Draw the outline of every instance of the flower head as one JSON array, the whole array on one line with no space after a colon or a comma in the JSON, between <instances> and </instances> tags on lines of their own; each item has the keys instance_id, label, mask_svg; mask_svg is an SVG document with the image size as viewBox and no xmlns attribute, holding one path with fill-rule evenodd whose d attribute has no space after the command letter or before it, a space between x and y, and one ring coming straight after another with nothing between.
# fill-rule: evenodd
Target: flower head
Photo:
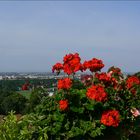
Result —
<instances>
[{"instance_id":1,"label":"flower head","mask_svg":"<svg viewBox=\"0 0 140 140\"><path fill-rule=\"evenodd\" d=\"M110 83L111 81L111 77L109 76L104 72L99 74L97 72L95 75L96 79L97 78L104 83Z\"/></svg>"},{"instance_id":2,"label":"flower head","mask_svg":"<svg viewBox=\"0 0 140 140\"><path fill-rule=\"evenodd\" d=\"M64 56L63 60L64 64L63 63L64 72L68 74L69 75L76 72L80 70L82 71L82 64L80 63L81 59L82 58L80 58L78 53L74 53L76 54L68 54Z\"/></svg>"},{"instance_id":3,"label":"flower head","mask_svg":"<svg viewBox=\"0 0 140 140\"><path fill-rule=\"evenodd\" d=\"M68 100L60 100L59 102L59 106L60 110L62 110L63 111L68 109Z\"/></svg>"},{"instance_id":4,"label":"flower head","mask_svg":"<svg viewBox=\"0 0 140 140\"><path fill-rule=\"evenodd\" d=\"M70 78L66 78L64 79L60 79L58 82L58 86L57 84L58 89L66 89L67 90L71 88L72 84L72 80Z\"/></svg>"},{"instance_id":5,"label":"flower head","mask_svg":"<svg viewBox=\"0 0 140 140\"><path fill-rule=\"evenodd\" d=\"M126 85L127 89L128 89L132 92L131 93L135 95L136 94L136 90L134 86L136 85L140 85L140 81L138 77L134 76L129 77L126 81Z\"/></svg>"},{"instance_id":6,"label":"flower head","mask_svg":"<svg viewBox=\"0 0 140 140\"><path fill-rule=\"evenodd\" d=\"M121 69L117 67L112 66L112 67L109 68L108 73L112 75L114 74L117 75L122 75Z\"/></svg>"},{"instance_id":7,"label":"flower head","mask_svg":"<svg viewBox=\"0 0 140 140\"><path fill-rule=\"evenodd\" d=\"M104 111L101 118L101 123L102 123L107 126L111 126L116 127L119 125L120 121L120 116L119 111L115 110L106 110L108 111Z\"/></svg>"},{"instance_id":8,"label":"flower head","mask_svg":"<svg viewBox=\"0 0 140 140\"><path fill-rule=\"evenodd\" d=\"M131 112L134 117L136 117L140 116L140 111L135 108L133 108L132 107Z\"/></svg>"},{"instance_id":9,"label":"flower head","mask_svg":"<svg viewBox=\"0 0 140 140\"><path fill-rule=\"evenodd\" d=\"M101 102L105 102L103 101L107 100L107 93L105 91L103 86L99 85L94 85L89 88L88 89L86 95L89 99L95 100Z\"/></svg>"},{"instance_id":10,"label":"flower head","mask_svg":"<svg viewBox=\"0 0 140 140\"><path fill-rule=\"evenodd\" d=\"M126 82L126 87L129 89L133 87L135 85L139 85L140 83L140 82L139 78L135 76L132 76L128 78Z\"/></svg>"},{"instance_id":11,"label":"flower head","mask_svg":"<svg viewBox=\"0 0 140 140\"><path fill-rule=\"evenodd\" d=\"M103 62L101 62L103 61L95 58L91 59L93 60L85 61L83 64L83 66L84 70L88 69L92 72L100 71L104 66Z\"/></svg>"},{"instance_id":12,"label":"flower head","mask_svg":"<svg viewBox=\"0 0 140 140\"><path fill-rule=\"evenodd\" d=\"M63 68L63 65L60 63L56 63L52 68L52 70L53 74L55 70L58 75Z\"/></svg>"}]
</instances>

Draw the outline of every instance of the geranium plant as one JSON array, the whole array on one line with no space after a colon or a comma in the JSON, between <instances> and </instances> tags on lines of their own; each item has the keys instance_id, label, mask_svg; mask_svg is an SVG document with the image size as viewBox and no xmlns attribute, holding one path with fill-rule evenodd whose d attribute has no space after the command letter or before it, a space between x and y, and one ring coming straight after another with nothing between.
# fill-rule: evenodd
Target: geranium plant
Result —
<instances>
[{"instance_id":1,"label":"geranium plant","mask_svg":"<svg viewBox=\"0 0 140 140\"><path fill-rule=\"evenodd\" d=\"M15 140L15 136L19 140L29 139L30 140L73 140L93 140L91 139L100 140L139 140L140 138L140 119L140 79L136 76L124 76L120 68L114 67L109 68L108 72L100 72L105 65L102 60L95 58L81 62L81 59L78 53L73 54L67 54L63 59L62 63L58 62L52 67L52 71L58 75L62 70L67 76L58 79L57 86L57 90L55 94L51 97L47 96L42 96L40 103L34 110L35 112L28 115L23 116L18 122L14 119L12 114L9 120L4 121L0 126L0 132L2 140L5 140L6 134L11 137L14 137L10 140ZM84 72L81 75L81 79L77 79L75 73L79 71ZM85 70L89 70L92 74L84 74ZM11 127L16 128L15 131L12 131Z\"/></svg>"},{"instance_id":2,"label":"geranium plant","mask_svg":"<svg viewBox=\"0 0 140 140\"><path fill-rule=\"evenodd\" d=\"M114 67L109 68L108 72L101 72L101 69L105 66L102 60L96 58L86 61L82 64L81 59L78 53L73 54L68 54L64 56L63 63L61 63L61 70L59 65L57 68L57 64L53 66L53 72L63 70L68 76L67 78L63 78L58 80L58 92L54 95L55 101L56 109L60 114L64 115L65 118L61 126L63 131L64 137L68 139L71 138L81 137L86 139L89 138L94 138L99 136L104 135L111 130L112 132L116 130L116 134L118 138L123 139L127 138L136 133L137 129L137 125L135 123L139 118L140 114L139 110L140 106L140 80L135 76L124 78L120 68ZM91 75L85 76L85 80L83 76L81 81L80 79L78 82L80 86L82 84L81 88L74 86L77 80L73 75L78 71L83 71L88 70L91 72Z\"/></svg>"}]
</instances>

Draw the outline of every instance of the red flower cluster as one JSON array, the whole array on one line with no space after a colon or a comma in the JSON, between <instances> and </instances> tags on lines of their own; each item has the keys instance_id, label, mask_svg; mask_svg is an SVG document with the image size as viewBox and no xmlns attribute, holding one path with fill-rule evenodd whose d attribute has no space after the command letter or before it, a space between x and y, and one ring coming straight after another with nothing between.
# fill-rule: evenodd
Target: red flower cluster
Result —
<instances>
[{"instance_id":1,"label":"red flower cluster","mask_svg":"<svg viewBox=\"0 0 140 140\"><path fill-rule=\"evenodd\" d=\"M63 64L59 63L56 63L52 68L52 72L56 71L57 74L59 74L61 70L65 70L63 71L69 75L78 71L81 70L81 71L89 69L92 72L100 71L104 66L103 62L101 62L103 61L95 58L91 59L93 60L85 61L82 66L81 62L81 58L80 58L78 53L72 54L71 53L66 55L65 55L63 59Z\"/></svg>"},{"instance_id":2,"label":"red flower cluster","mask_svg":"<svg viewBox=\"0 0 140 140\"><path fill-rule=\"evenodd\" d=\"M72 82L70 78L66 78L64 79L60 79L58 82L58 86L57 84L58 89L70 89L72 85Z\"/></svg>"},{"instance_id":3,"label":"red flower cluster","mask_svg":"<svg viewBox=\"0 0 140 140\"><path fill-rule=\"evenodd\" d=\"M22 86L22 90L29 90L29 84L25 84L23 85Z\"/></svg>"},{"instance_id":4,"label":"red flower cluster","mask_svg":"<svg viewBox=\"0 0 140 140\"><path fill-rule=\"evenodd\" d=\"M63 65L60 63L56 63L52 68L52 70L53 74L55 70L58 75L63 68Z\"/></svg>"},{"instance_id":5,"label":"red flower cluster","mask_svg":"<svg viewBox=\"0 0 140 140\"><path fill-rule=\"evenodd\" d=\"M93 60L85 61L83 65L84 70L88 69L92 72L100 71L104 66L103 62L101 62L103 61L95 58L91 59Z\"/></svg>"},{"instance_id":6,"label":"red flower cluster","mask_svg":"<svg viewBox=\"0 0 140 140\"><path fill-rule=\"evenodd\" d=\"M60 100L59 102L59 106L60 110L62 110L63 111L68 109L68 100Z\"/></svg>"},{"instance_id":7,"label":"red flower cluster","mask_svg":"<svg viewBox=\"0 0 140 140\"><path fill-rule=\"evenodd\" d=\"M121 74L121 69L117 67L111 66L113 67L110 67L108 71L110 74L121 75L122 73Z\"/></svg>"},{"instance_id":8,"label":"red flower cluster","mask_svg":"<svg viewBox=\"0 0 140 140\"><path fill-rule=\"evenodd\" d=\"M136 93L136 91L134 85L140 85L140 81L138 77L134 76L132 76L128 78L126 82L126 85L127 89L130 89L131 93L135 95Z\"/></svg>"},{"instance_id":9,"label":"red flower cluster","mask_svg":"<svg viewBox=\"0 0 140 140\"><path fill-rule=\"evenodd\" d=\"M103 101L107 100L107 94L104 89L105 88L100 85L94 85L89 88L88 89L86 95L89 99L96 100L96 101L105 102Z\"/></svg>"},{"instance_id":10,"label":"red flower cluster","mask_svg":"<svg viewBox=\"0 0 140 140\"><path fill-rule=\"evenodd\" d=\"M111 80L112 86L115 88L113 89L120 90L122 89L122 85L120 84L119 83L116 79L117 78L112 77Z\"/></svg>"},{"instance_id":11,"label":"red flower cluster","mask_svg":"<svg viewBox=\"0 0 140 140\"><path fill-rule=\"evenodd\" d=\"M133 87L135 85L139 85L140 83L140 82L139 78L135 76L132 76L128 78L126 82L126 87L129 89Z\"/></svg>"},{"instance_id":12,"label":"red flower cluster","mask_svg":"<svg viewBox=\"0 0 140 140\"><path fill-rule=\"evenodd\" d=\"M68 74L69 75L76 72L80 70L82 71L82 64L80 63L81 59L82 58L80 58L78 53L74 53L76 54L70 54L66 55L63 59L64 64L63 65L64 72Z\"/></svg>"},{"instance_id":13,"label":"red flower cluster","mask_svg":"<svg viewBox=\"0 0 140 140\"><path fill-rule=\"evenodd\" d=\"M101 118L101 123L102 123L107 126L111 126L116 127L119 125L120 119L120 115L118 111L116 110L107 110L109 111L104 111Z\"/></svg>"},{"instance_id":14,"label":"red flower cluster","mask_svg":"<svg viewBox=\"0 0 140 140\"><path fill-rule=\"evenodd\" d=\"M99 74L97 73L96 72L95 77L99 79L100 81L104 83L105 86L111 86L112 85L115 89L118 88L118 84L119 85L117 80L113 77L111 77L111 75L107 73L104 72Z\"/></svg>"},{"instance_id":15,"label":"red flower cluster","mask_svg":"<svg viewBox=\"0 0 140 140\"><path fill-rule=\"evenodd\" d=\"M99 79L101 81L105 83L107 83L111 81L111 77L110 77L104 72L99 74L97 73L96 72L95 77Z\"/></svg>"}]
</instances>

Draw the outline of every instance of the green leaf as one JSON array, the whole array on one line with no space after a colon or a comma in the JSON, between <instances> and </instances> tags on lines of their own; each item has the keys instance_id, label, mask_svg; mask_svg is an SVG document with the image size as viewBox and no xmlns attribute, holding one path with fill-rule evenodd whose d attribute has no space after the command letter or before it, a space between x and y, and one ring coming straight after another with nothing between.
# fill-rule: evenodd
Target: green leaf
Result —
<instances>
[{"instance_id":1,"label":"green leaf","mask_svg":"<svg viewBox=\"0 0 140 140\"><path fill-rule=\"evenodd\" d=\"M87 103L85 105L86 109L90 110L94 110L94 108L93 104Z\"/></svg>"},{"instance_id":2,"label":"green leaf","mask_svg":"<svg viewBox=\"0 0 140 140\"><path fill-rule=\"evenodd\" d=\"M84 112L84 108L82 107L78 107L72 106L74 107L70 107L70 110L74 112L76 112L82 114Z\"/></svg>"}]
</instances>

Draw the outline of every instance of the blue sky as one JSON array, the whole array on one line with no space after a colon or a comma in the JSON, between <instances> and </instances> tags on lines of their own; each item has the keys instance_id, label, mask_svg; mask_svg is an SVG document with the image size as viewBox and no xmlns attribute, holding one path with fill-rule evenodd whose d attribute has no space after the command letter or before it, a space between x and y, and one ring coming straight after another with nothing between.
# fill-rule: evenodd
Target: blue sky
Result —
<instances>
[{"instance_id":1,"label":"blue sky","mask_svg":"<svg viewBox=\"0 0 140 140\"><path fill-rule=\"evenodd\" d=\"M140 51L140 1L131 2L133 1L126 1L122 2L116 1L54 1L32 1L28 2L22 1L17 1L9 2L11 1L2 2L1 0L0 5L0 72L5 72L15 71L22 72L39 71L43 72L47 71L51 71L51 66L57 62L62 60L63 56L68 53L72 53L77 52L81 55L82 61L90 59L94 57L104 60L105 65L104 71L113 65L120 67L124 72L135 72L140 71L140 61L139 57Z\"/></svg>"}]
</instances>

